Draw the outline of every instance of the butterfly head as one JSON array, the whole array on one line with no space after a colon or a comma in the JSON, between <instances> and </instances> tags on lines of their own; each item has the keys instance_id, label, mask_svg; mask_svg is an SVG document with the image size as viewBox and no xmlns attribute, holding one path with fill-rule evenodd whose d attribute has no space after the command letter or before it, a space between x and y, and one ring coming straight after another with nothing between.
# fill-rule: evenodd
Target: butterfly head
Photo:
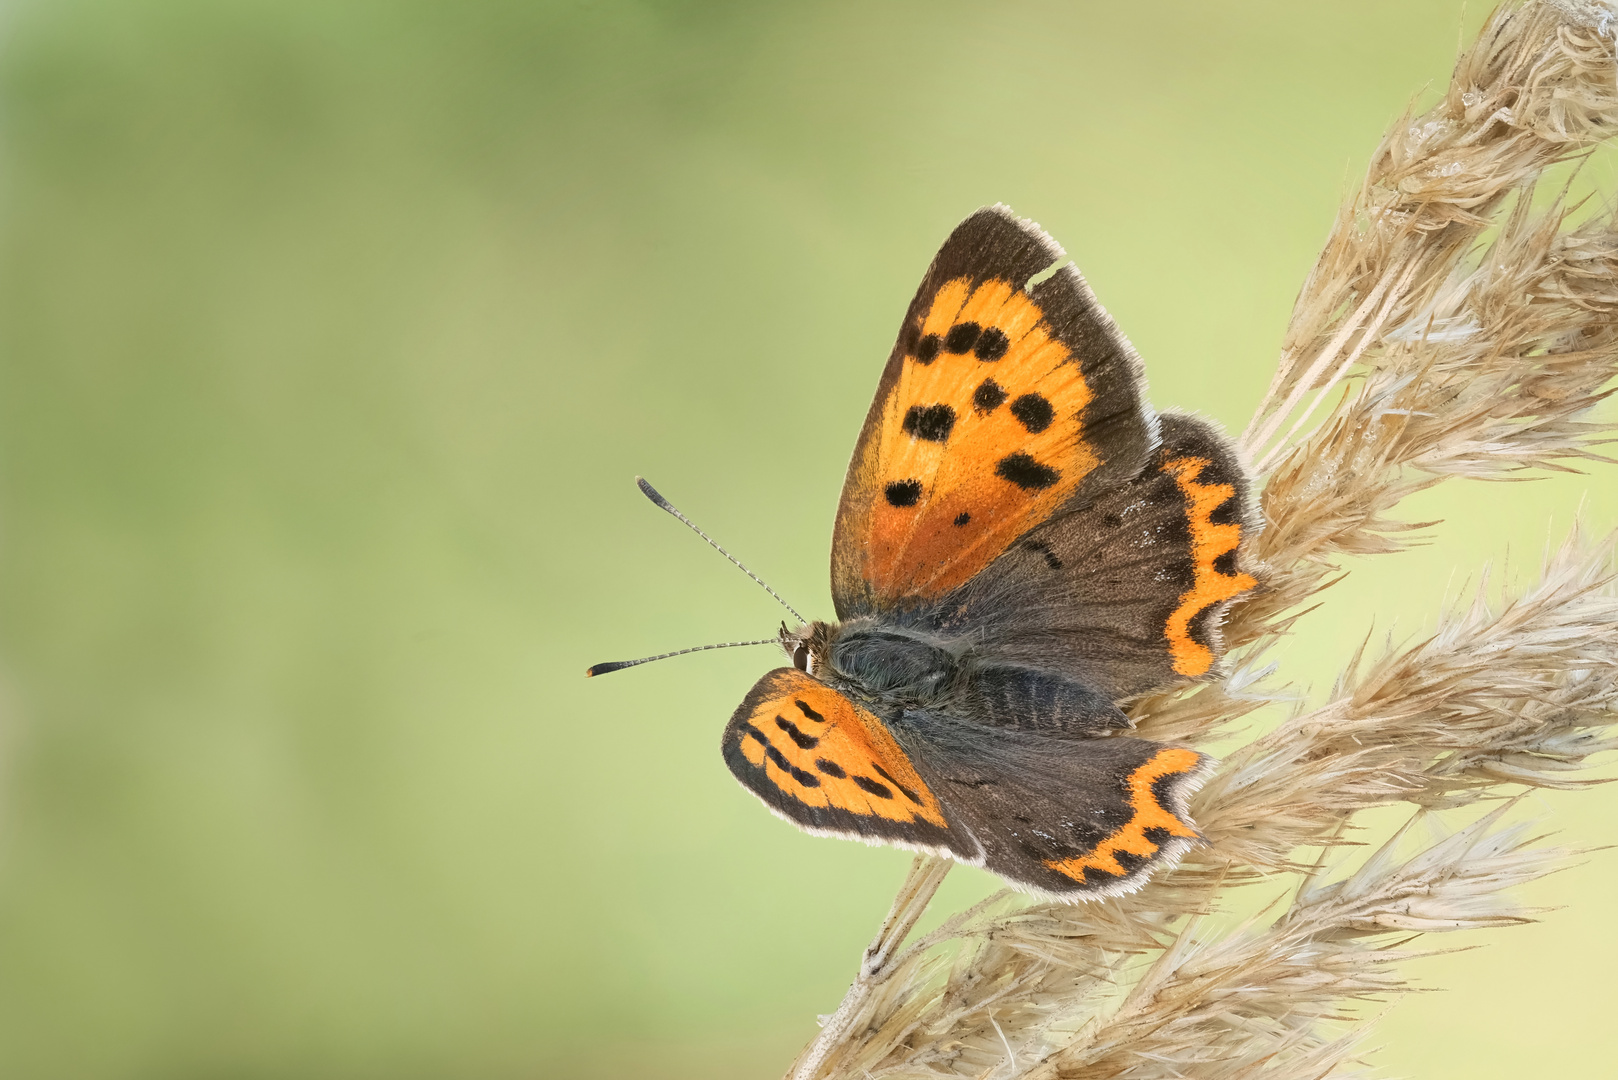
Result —
<instances>
[{"instance_id":1,"label":"butterfly head","mask_svg":"<svg viewBox=\"0 0 1618 1080\"><path fill-rule=\"evenodd\" d=\"M783 622L778 635L778 643L797 669L812 675L827 671L830 648L838 633L838 626L819 621L812 621L791 630Z\"/></svg>"}]
</instances>

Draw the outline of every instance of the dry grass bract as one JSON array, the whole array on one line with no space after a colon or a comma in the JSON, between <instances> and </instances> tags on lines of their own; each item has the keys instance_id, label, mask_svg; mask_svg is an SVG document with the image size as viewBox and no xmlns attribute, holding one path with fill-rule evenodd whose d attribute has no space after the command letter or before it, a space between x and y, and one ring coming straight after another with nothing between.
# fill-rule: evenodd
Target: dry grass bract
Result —
<instances>
[{"instance_id":1,"label":"dry grass bract","mask_svg":"<svg viewBox=\"0 0 1618 1080\"><path fill-rule=\"evenodd\" d=\"M1000 894L907 946L904 941L950 864L920 857L843 1003L791 1069L792 1078L1316 1078L1349 1068L1368 1020L1353 1004L1402 990L1401 966L1421 934L1530 921L1503 893L1560 865L1566 858L1512 819L1514 791L1583 786L1592 755L1618 747L1618 600L1612 539L1591 541L1575 531L1529 587L1492 599L1488 587L1443 616L1431 637L1349 662L1330 699L1227 756L1193 803L1209 844L1132 896L1070 907ZM1618 8L1576 0L1532 0L1500 7L1458 65L1442 102L1387 133L1298 298L1271 387L1242 440L1262 477L1264 590L1230 615L1231 673L1223 682L1137 700L1131 712L1147 737L1193 743L1218 737L1255 709L1282 701L1262 656L1340 574L1341 556L1399 551L1419 526L1392 516L1403 498L1452 477L1503 479L1597 461L1606 429L1591 416L1618 367L1618 221L1576 215L1564 198L1536 210L1531 195L1544 172L1618 133ZM1501 804L1455 833L1421 848L1405 830L1345 879L1315 873L1356 813L1405 803L1413 824L1435 811L1483 801ZM1261 881L1292 880L1290 894L1234 930L1210 923L1222 891Z\"/></svg>"}]
</instances>

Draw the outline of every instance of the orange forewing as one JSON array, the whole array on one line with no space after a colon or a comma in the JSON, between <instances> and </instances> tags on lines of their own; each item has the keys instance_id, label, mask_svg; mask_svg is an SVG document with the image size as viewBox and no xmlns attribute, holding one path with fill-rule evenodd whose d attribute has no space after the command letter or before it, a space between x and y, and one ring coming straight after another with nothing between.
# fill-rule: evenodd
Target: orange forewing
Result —
<instances>
[{"instance_id":1,"label":"orange forewing","mask_svg":"<svg viewBox=\"0 0 1618 1080\"><path fill-rule=\"evenodd\" d=\"M926 597L942 595L976 574L1017 537L1050 517L1098 464L1098 455L1085 438L1081 415L1094 396L1069 349L1051 335L1038 305L1017 284L992 278L974 287L969 279L957 278L938 289L922 321L916 346L905 358L882 408L876 437L866 442L854 469L875 489L869 494L865 578L876 595ZM951 351L951 335L966 350Z\"/></svg>"},{"instance_id":2,"label":"orange forewing","mask_svg":"<svg viewBox=\"0 0 1618 1080\"><path fill-rule=\"evenodd\" d=\"M944 830L947 826L942 807L890 733L875 716L835 690L794 669L784 668L768 674L733 721L728 736L737 741L737 751L774 789L771 795L784 796L806 808L839 810L865 818L879 818L892 823L924 822Z\"/></svg>"},{"instance_id":3,"label":"orange forewing","mask_svg":"<svg viewBox=\"0 0 1618 1080\"><path fill-rule=\"evenodd\" d=\"M1194 678L1209 672L1216 658L1209 645L1192 638L1191 620L1210 606L1225 602L1256 586L1257 580L1244 572L1224 573L1217 568L1217 559L1239 548L1244 528L1240 522L1216 523L1211 519L1216 510L1237 495L1233 483L1200 483L1200 478L1211 463L1207 458L1187 456L1172 458L1164 463L1161 470L1174 478L1185 500L1194 569L1194 584L1179 597L1180 602L1170 616L1165 629L1175 673Z\"/></svg>"}]
</instances>

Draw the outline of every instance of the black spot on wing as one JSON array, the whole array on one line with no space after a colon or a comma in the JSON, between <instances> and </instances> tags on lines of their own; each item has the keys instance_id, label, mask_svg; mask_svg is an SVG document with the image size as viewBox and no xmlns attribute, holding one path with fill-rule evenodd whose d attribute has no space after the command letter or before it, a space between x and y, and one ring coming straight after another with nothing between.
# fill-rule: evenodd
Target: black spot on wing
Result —
<instances>
[{"instance_id":1,"label":"black spot on wing","mask_svg":"<svg viewBox=\"0 0 1618 1080\"><path fill-rule=\"evenodd\" d=\"M796 766L792 765L778 749L766 742L766 758L804 787L820 787L820 781L818 777Z\"/></svg>"},{"instance_id":2,"label":"black spot on wing","mask_svg":"<svg viewBox=\"0 0 1618 1080\"><path fill-rule=\"evenodd\" d=\"M956 420L955 410L947 404L911 405L904 418L901 429L913 438L942 443L946 441Z\"/></svg>"},{"instance_id":3,"label":"black spot on wing","mask_svg":"<svg viewBox=\"0 0 1618 1080\"><path fill-rule=\"evenodd\" d=\"M983 330L972 351L977 359L984 362L992 362L1001 359L1009 349L1009 340L1006 334L998 328L990 327Z\"/></svg>"},{"instance_id":4,"label":"black spot on wing","mask_svg":"<svg viewBox=\"0 0 1618 1080\"><path fill-rule=\"evenodd\" d=\"M1140 855L1124 850L1116 850L1113 854L1114 859L1123 867L1126 876L1135 872L1149 861L1150 855Z\"/></svg>"},{"instance_id":5,"label":"black spot on wing","mask_svg":"<svg viewBox=\"0 0 1618 1080\"><path fill-rule=\"evenodd\" d=\"M964 511L957 515L953 522L954 526L965 526L970 522L971 518L969 513Z\"/></svg>"},{"instance_id":6,"label":"black spot on wing","mask_svg":"<svg viewBox=\"0 0 1618 1080\"><path fill-rule=\"evenodd\" d=\"M916 505L919 501L922 491L922 483L918 480L910 479L901 481L890 482L885 488L885 496L890 505L902 508Z\"/></svg>"},{"instance_id":7,"label":"black spot on wing","mask_svg":"<svg viewBox=\"0 0 1618 1080\"><path fill-rule=\"evenodd\" d=\"M872 795L886 799L894 799L893 792L883 784L855 773L850 778L858 787Z\"/></svg>"},{"instance_id":8,"label":"black spot on wing","mask_svg":"<svg viewBox=\"0 0 1618 1080\"><path fill-rule=\"evenodd\" d=\"M820 787L820 777L815 776L814 772L810 772L795 766L774 746L765 743L764 754L777 769L796 780L805 787Z\"/></svg>"},{"instance_id":9,"label":"black spot on wing","mask_svg":"<svg viewBox=\"0 0 1618 1080\"><path fill-rule=\"evenodd\" d=\"M779 715L775 717L776 726L788 735L799 748L807 750L815 748L819 742L819 738L805 733L792 722Z\"/></svg>"},{"instance_id":10,"label":"black spot on wing","mask_svg":"<svg viewBox=\"0 0 1618 1080\"><path fill-rule=\"evenodd\" d=\"M846 778L847 775L844 769L835 762L824 758L818 758L815 763L818 770L825 774L839 779Z\"/></svg>"},{"instance_id":11,"label":"black spot on wing","mask_svg":"<svg viewBox=\"0 0 1618 1080\"><path fill-rule=\"evenodd\" d=\"M1026 541L1023 546L1027 549L1041 555L1049 568L1053 570L1061 570L1064 564L1046 542L1038 540Z\"/></svg>"},{"instance_id":12,"label":"black spot on wing","mask_svg":"<svg viewBox=\"0 0 1618 1080\"><path fill-rule=\"evenodd\" d=\"M1209 520L1212 524L1221 525L1241 524L1238 501L1233 495L1221 503L1210 512ZM1213 482L1205 470L1200 482Z\"/></svg>"},{"instance_id":13,"label":"black spot on wing","mask_svg":"<svg viewBox=\"0 0 1618 1080\"><path fill-rule=\"evenodd\" d=\"M981 331L980 325L975 322L965 322L951 328L944 339L944 348L951 353L960 354L971 350L980 337Z\"/></svg>"},{"instance_id":14,"label":"black spot on wing","mask_svg":"<svg viewBox=\"0 0 1618 1080\"><path fill-rule=\"evenodd\" d=\"M795 699L794 703L804 715L807 719L817 722L825 723L825 717L811 707L801 699Z\"/></svg>"},{"instance_id":15,"label":"black spot on wing","mask_svg":"<svg viewBox=\"0 0 1618 1080\"><path fill-rule=\"evenodd\" d=\"M981 413L991 412L1005 401L1009 395L994 380L988 379L979 385L974 394L973 401L975 409Z\"/></svg>"},{"instance_id":16,"label":"black spot on wing","mask_svg":"<svg viewBox=\"0 0 1618 1080\"><path fill-rule=\"evenodd\" d=\"M1060 478L1060 471L1040 463L1027 453L1019 451L1002 458L996 465L995 471L1000 477L1026 490L1040 490L1054 485Z\"/></svg>"},{"instance_id":17,"label":"black spot on wing","mask_svg":"<svg viewBox=\"0 0 1618 1080\"><path fill-rule=\"evenodd\" d=\"M1082 884L1087 887L1096 886L1102 886L1114 884L1121 880L1122 875L1117 875L1098 867L1088 866L1082 870Z\"/></svg>"},{"instance_id":18,"label":"black spot on wing","mask_svg":"<svg viewBox=\"0 0 1618 1080\"><path fill-rule=\"evenodd\" d=\"M1195 614L1189 620L1187 626L1187 635L1196 642L1212 649L1214 645L1213 637L1218 624L1215 618L1223 604L1212 603Z\"/></svg>"},{"instance_id":19,"label":"black spot on wing","mask_svg":"<svg viewBox=\"0 0 1618 1080\"><path fill-rule=\"evenodd\" d=\"M928 365L936 359L942 344L940 337L935 334L929 334L920 338L915 347L914 354L917 362L923 365Z\"/></svg>"},{"instance_id":20,"label":"black spot on wing","mask_svg":"<svg viewBox=\"0 0 1618 1080\"><path fill-rule=\"evenodd\" d=\"M917 794L898 782L878 764L874 762L872 764L875 771L896 788L911 802L919 806L924 805Z\"/></svg>"},{"instance_id":21,"label":"black spot on wing","mask_svg":"<svg viewBox=\"0 0 1618 1080\"><path fill-rule=\"evenodd\" d=\"M1047 429L1054 419L1054 410L1049 401L1039 394L1029 393L1020 396L1012 403L1010 410L1013 416L1031 433L1037 434Z\"/></svg>"}]
</instances>

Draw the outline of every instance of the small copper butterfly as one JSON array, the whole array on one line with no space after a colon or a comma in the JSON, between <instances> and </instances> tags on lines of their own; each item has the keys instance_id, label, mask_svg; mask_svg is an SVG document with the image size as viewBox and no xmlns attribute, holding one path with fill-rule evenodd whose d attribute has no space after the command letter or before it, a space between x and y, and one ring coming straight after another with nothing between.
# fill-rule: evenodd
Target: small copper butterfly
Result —
<instances>
[{"instance_id":1,"label":"small copper butterfly","mask_svg":"<svg viewBox=\"0 0 1618 1080\"><path fill-rule=\"evenodd\" d=\"M1228 438L1203 418L1155 413L1145 398L1143 364L1062 250L1039 226L998 205L968 216L939 249L911 304L855 446L834 526L830 575L837 623L810 621L775 638L793 663L763 675L729 720L720 745L728 767L769 809L807 831L936 853L988 869L1024 891L1070 900L1132 891L1199 840L1185 803L1211 762L1194 750L1131 737L1122 699L1214 673L1223 652L1220 627L1229 604L1257 586L1243 553L1258 524L1251 479Z\"/></svg>"}]
</instances>

